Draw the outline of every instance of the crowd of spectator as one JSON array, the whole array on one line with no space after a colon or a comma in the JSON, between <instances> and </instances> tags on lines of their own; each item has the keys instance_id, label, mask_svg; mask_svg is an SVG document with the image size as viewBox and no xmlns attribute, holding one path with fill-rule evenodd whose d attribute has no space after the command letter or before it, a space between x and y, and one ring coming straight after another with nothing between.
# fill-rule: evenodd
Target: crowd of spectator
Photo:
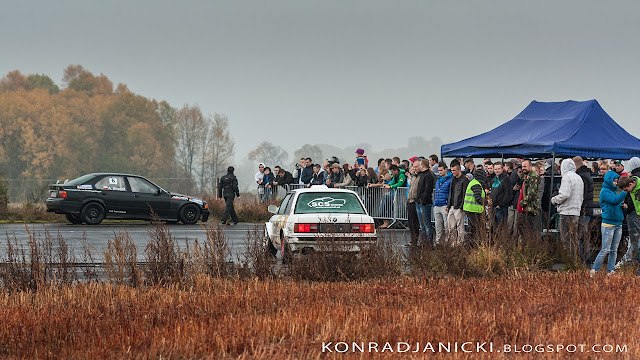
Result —
<instances>
[{"instance_id":1,"label":"crowd of spectator","mask_svg":"<svg viewBox=\"0 0 640 360\"><path fill-rule=\"evenodd\" d=\"M455 244L469 244L482 231L481 218L484 213L497 225L505 225L516 241L535 231L541 231L548 212L552 210L547 204L551 203L558 214L560 236L572 257L579 261L586 261L588 256L585 244L588 239L588 224L596 209L602 211L602 248L593 265L593 271L598 270L608 255L608 273L614 273L612 266L620 239L622 221L626 219L629 231L633 260L640 262L638 239L640 235L640 192L640 158L634 157L628 163L631 171L627 173L621 160L595 160L590 163L580 157L567 158L555 163L550 159L535 161L528 159L511 159L507 161L493 161L489 158L476 165L473 158L456 158L448 164L433 155L426 157L417 156L403 161L398 157L378 159L376 166L370 166L363 149L357 149L354 163L341 163L335 156L315 165L312 158L301 158L292 173L276 165L273 172L261 163L255 177L261 202L270 202L277 193L278 187L296 183L300 186L324 185L330 187L384 188L389 190L376 195L369 195L363 199L367 203L379 204L376 215L382 221L379 227L384 228L391 224L390 212L395 189L406 188L407 225L411 232L411 245L427 244L434 245L450 238ZM548 192L549 198L542 202L552 172L561 175L560 188ZM595 177L603 178L599 204L594 201Z\"/></svg>"}]
</instances>

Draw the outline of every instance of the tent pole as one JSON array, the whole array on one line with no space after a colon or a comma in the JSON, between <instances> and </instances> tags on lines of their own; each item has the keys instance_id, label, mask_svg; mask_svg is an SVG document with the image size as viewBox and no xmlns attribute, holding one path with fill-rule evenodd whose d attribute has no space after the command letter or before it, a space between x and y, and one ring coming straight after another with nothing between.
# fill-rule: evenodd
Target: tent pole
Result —
<instances>
[{"instance_id":1,"label":"tent pole","mask_svg":"<svg viewBox=\"0 0 640 360\"><path fill-rule=\"evenodd\" d=\"M555 162L556 158L554 152L551 167L551 179L549 193L549 198L547 218L547 229L549 228L549 224L551 216L551 200L553 192L554 177L555 167Z\"/></svg>"}]
</instances>

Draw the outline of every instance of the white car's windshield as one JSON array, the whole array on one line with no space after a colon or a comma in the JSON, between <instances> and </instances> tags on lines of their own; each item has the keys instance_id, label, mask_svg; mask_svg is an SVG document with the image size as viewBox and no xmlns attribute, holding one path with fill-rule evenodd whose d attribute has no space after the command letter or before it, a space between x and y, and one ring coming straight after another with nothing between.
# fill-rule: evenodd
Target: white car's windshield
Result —
<instances>
[{"instance_id":1,"label":"white car's windshield","mask_svg":"<svg viewBox=\"0 0 640 360\"><path fill-rule=\"evenodd\" d=\"M355 194L346 192L308 192L306 193L301 193L298 198L295 209L295 214L329 213L367 214L366 213L359 200Z\"/></svg>"}]
</instances>

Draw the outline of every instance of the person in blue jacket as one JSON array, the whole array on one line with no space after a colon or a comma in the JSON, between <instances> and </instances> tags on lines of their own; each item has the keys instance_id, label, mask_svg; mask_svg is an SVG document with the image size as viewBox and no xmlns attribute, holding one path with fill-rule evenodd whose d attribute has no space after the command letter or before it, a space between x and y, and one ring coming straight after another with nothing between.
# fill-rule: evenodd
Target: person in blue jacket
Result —
<instances>
[{"instance_id":1,"label":"person in blue jacket","mask_svg":"<svg viewBox=\"0 0 640 360\"><path fill-rule=\"evenodd\" d=\"M623 207L627 207L624 201L627 194L625 191L617 192L618 188L617 184L620 177L615 171L608 171L605 175L602 189L600 193L600 206L602 209L602 223L601 227L602 239L602 248L598 254L589 275L593 277L602 265L605 258L608 254L607 275L609 276L614 273L618 246L621 239L622 231L622 221L624 220Z\"/></svg>"},{"instance_id":2,"label":"person in blue jacket","mask_svg":"<svg viewBox=\"0 0 640 360\"><path fill-rule=\"evenodd\" d=\"M436 182L434 189L435 191L433 203L433 210L436 234L435 239L435 244L439 244L444 240L448 222L447 219L448 214L446 209L449 196L450 185L453 175L447 168L446 162L442 161L438 163L438 179Z\"/></svg>"}]
</instances>

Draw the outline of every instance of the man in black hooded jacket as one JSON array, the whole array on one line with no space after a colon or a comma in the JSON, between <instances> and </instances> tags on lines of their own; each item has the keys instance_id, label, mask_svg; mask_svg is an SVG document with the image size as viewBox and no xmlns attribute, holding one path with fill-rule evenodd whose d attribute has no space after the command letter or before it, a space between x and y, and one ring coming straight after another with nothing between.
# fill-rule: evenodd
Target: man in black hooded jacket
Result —
<instances>
[{"instance_id":1,"label":"man in black hooded jacket","mask_svg":"<svg viewBox=\"0 0 640 360\"><path fill-rule=\"evenodd\" d=\"M234 174L234 167L230 166L229 165L227 174L221 177L218 189L218 198L224 197L225 201L225 208L221 220L222 225L226 225L230 214L233 223L237 225L239 220L234 208L234 198L236 197L240 198L237 178Z\"/></svg>"},{"instance_id":2,"label":"man in black hooded jacket","mask_svg":"<svg viewBox=\"0 0 640 360\"><path fill-rule=\"evenodd\" d=\"M584 163L584 161L580 155L572 158L576 166L576 173L581 177L584 186L583 195L583 201L580 214L579 240L580 242L580 256L583 261L586 261L588 255L584 244L589 241L589 236L588 225L593 211L594 183L589 168Z\"/></svg>"}]
</instances>

